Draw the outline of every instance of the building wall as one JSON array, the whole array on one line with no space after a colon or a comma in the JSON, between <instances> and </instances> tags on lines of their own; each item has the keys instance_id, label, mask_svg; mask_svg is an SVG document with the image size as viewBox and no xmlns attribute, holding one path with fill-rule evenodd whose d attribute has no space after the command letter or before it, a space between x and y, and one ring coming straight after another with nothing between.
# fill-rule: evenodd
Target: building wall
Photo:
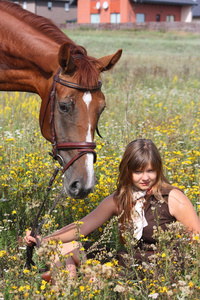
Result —
<instances>
[{"instance_id":1,"label":"building wall","mask_svg":"<svg viewBox=\"0 0 200 300\"><path fill-rule=\"evenodd\" d=\"M65 11L65 2L60 1L56 1L56 3L52 1L52 9L50 10L47 5L48 1L37 1L36 12L34 12L38 15L44 16L47 18L52 20L55 24L59 25L65 23L67 22L65 21L70 21L74 19L77 19L77 8L75 7L71 7L70 6L69 11Z\"/></svg>"},{"instance_id":2,"label":"building wall","mask_svg":"<svg viewBox=\"0 0 200 300\"><path fill-rule=\"evenodd\" d=\"M110 23L110 14L115 11L117 13L121 12L120 11L119 2L121 0L110 1L112 0L107 0L108 6L108 8L106 9L103 8L103 2L104 4L105 0L98 0L100 1L94 0L91 1L89 0L90 4L90 15L93 14L99 14L100 18L100 23ZM98 9L97 10L96 6L98 2L100 4L100 8Z\"/></svg>"},{"instance_id":3,"label":"building wall","mask_svg":"<svg viewBox=\"0 0 200 300\"><path fill-rule=\"evenodd\" d=\"M80 23L90 23L90 0L78 0L78 5L77 22ZM91 2L95 2L97 1L93 1ZM96 11L95 13L97 13Z\"/></svg>"},{"instance_id":4,"label":"building wall","mask_svg":"<svg viewBox=\"0 0 200 300\"><path fill-rule=\"evenodd\" d=\"M175 21L181 21L181 6L160 5L148 4L138 4L140 5L135 5L134 10L135 14L140 13L146 14L145 15L145 22L155 22L156 20L156 15L160 15L160 22L165 22L166 20L167 15L174 15L175 19Z\"/></svg>"},{"instance_id":5,"label":"building wall","mask_svg":"<svg viewBox=\"0 0 200 300\"><path fill-rule=\"evenodd\" d=\"M91 22L91 14L95 14L100 16L99 17L100 23L110 23L111 19L111 14L120 14L120 22L123 23L130 22L134 22L135 20L135 16L132 10L129 0L108 0L106 1L108 4L108 8L106 9L103 8L103 4L105 0L78 0L78 23L86 23L86 24ZM98 2L100 4L100 8L99 10L96 6Z\"/></svg>"},{"instance_id":6,"label":"building wall","mask_svg":"<svg viewBox=\"0 0 200 300\"><path fill-rule=\"evenodd\" d=\"M191 7L185 6L183 6L181 10L181 21L184 22L192 22L192 12Z\"/></svg>"},{"instance_id":7,"label":"building wall","mask_svg":"<svg viewBox=\"0 0 200 300\"><path fill-rule=\"evenodd\" d=\"M96 2L100 2L100 9L98 10L100 14L100 22L103 23L110 23L110 19L111 7L110 0L107 0L108 6L108 8L106 9L103 8L103 3L106 1L101 0ZM116 7L117 12L119 12L119 9L117 4ZM96 1L91 1L91 5L93 2L95 3ZM118 1L114 1L117 2L118 4Z\"/></svg>"},{"instance_id":8,"label":"building wall","mask_svg":"<svg viewBox=\"0 0 200 300\"><path fill-rule=\"evenodd\" d=\"M27 10L33 13L35 13L36 9L35 1L34 3L33 1L29 2L27 0L26 8Z\"/></svg>"},{"instance_id":9,"label":"building wall","mask_svg":"<svg viewBox=\"0 0 200 300\"><path fill-rule=\"evenodd\" d=\"M130 3L129 1L123 1L121 0L120 3L121 20L122 23L136 22L135 14L133 8Z\"/></svg>"}]
</instances>

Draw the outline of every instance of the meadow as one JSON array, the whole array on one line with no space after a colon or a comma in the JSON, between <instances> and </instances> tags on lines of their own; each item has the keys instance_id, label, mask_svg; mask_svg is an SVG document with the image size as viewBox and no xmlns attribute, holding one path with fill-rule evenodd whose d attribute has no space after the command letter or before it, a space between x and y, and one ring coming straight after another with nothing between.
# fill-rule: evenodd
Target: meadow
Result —
<instances>
[{"instance_id":1,"label":"meadow","mask_svg":"<svg viewBox=\"0 0 200 300\"><path fill-rule=\"evenodd\" d=\"M158 229L154 234L158 240L157 251L150 264L136 265L132 257L134 250L132 238L127 236L127 268L118 266L115 254L121 247L117 232L117 218L113 219L87 237L78 237L81 242L90 241L102 246L101 256L85 261L79 270L78 279L73 283L64 267L64 259L60 254L61 243L53 243L35 250L33 258L37 265L30 270L25 269L26 249L22 237L31 226L34 218L45 195L45 191L54 167L54 163L48 153L52 146L41 136L38 119L41 99L36 95L27 93L14 93L0 92L0 130L1 134L0 155L0 300L19 299L124 299L128 300L153 299L200 299L199 269L200 240L197 234L191 240L180 224L176 223L169 227L169 231L164 234ZM50 217L46 213L62 188L61 176L56 179L43 215L47 220L42 229L42 235L49 233L64 225L80 219L96 207L101 200L115 190L120 159L127 143L136 138L151 138L162 154L165 173L170 182L181 188L192 202L199 215L200 209L200 67L200 35L181 32L157 32L128 30L112 31L80 30L77 31L65 31L70 38L87 49L89 55L99 57L113 53L122 47L123 51L122 57L113 70L102 75L103 89L106 99L106 107L99 121L99 130L103 138L95 137L97 145L97 160L95 167L97 182L94 192L84 200L75 200L63 195ZM47 266L57 252L60 256L63 264L57 275L57 286L50 285L41 279L40 269ZM109 251L105 250L105 245L111 246ZM96 281L90 281L90 277L95 277Z\"/></svg>"}]
</instances>

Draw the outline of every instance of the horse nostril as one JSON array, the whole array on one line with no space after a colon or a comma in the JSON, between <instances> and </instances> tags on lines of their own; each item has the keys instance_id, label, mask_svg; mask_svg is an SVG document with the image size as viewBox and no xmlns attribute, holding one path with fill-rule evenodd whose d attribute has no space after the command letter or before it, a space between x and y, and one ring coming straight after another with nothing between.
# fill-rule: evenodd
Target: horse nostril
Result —
<instances>
[{"instance_id":1,"label":"horse nostril","mask_svg":"<svg viewBox=\"0 0 200 300\"><path fill-rule=\"evenodd\" d=\"M93 185L88 187L86 187L82 177L78 178L77 178L71 181L67 187L67 185L65 180L67 179L64 176L64 187L65 191L68 195L70 197L76 199L85 199L88 195L93 189Z\"/></svg>"},{"instance_id":2,"label":"horse nostril","mask_svg":"<svg viewBox=\"0 0 200 300\"><path fill-rule=\"evenodd\" d=\"M75 196L79 193L81 186L81 185L80 181L76 180L78 181L74 181L70 186L70 193L74 195Z\"/></svg>"}]
</instances>

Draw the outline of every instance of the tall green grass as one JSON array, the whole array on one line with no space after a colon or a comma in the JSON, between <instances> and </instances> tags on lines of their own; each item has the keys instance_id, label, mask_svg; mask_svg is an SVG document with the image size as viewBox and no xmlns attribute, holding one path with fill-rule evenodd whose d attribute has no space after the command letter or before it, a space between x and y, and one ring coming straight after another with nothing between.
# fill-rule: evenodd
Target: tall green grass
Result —
<instances>
[{"instance_id":1,"label":"tall green grass","mask_svg":"<svg viewBox=\"0 0 200 300\"><path fill-rule=\"evenodd\" d=\"M104 139L96 138L98 157L95 169L98 182L94 192L85 200L76 200L63 197L42 230L43 235L59 227L81 218L97 206L99 202L115 189L120 158L127 143L136 138L151 138L158 147L163 158L165 173L171 182L183 189L195 207L199 212L200 120L200 42L199 35L171 32L165 33L159 32L78 30L80 31L65 31L76 43L86 47L88 54L97 57L112 54L122 47L123 51L122 57L114 69L102 75L103 89L106 99L106 108L99 121L99 129ZM98 283L88 285L87 268L83 266L75 286L70 285L64 269L60 272L59 286L56 288L41 282L38 269L48 262L48 249L44 260L44 255L33 253L38 268L31 271L24 270L25 251L23 242L21 238L30 226L44 197L46 187L53 170L53 163L48 153L52 146L41 136L38 120L40 101L38 96L27 93L14 93L0 92L0 129L1 133L0 154L0 232L0 298L7 299L85 299L146 299L150 298L167 299L199 299L200 292L199 283L199 236L195 237L196 244L190 241L181 228L170 228L171 235L177 238L176 247L180 247L182 255L179 261L171 250L174 246L170 243L164 243L162 234L155 232L161 241L158 247L158 254L151 266L143 266L142 270L134 269L134 276L130 277L131 267L128 273L124 270L119 270L115 260L102 266L98 261L88 261L86 265L99 277ZM107 224L114 256L120 246L116 226ZM48 207L54 201L62 186L62 179L58 177L49 198ZM90 240L99 241L106 224L89 236ZM129 251L129 263L134 264L131 257L132 250ZM122 274L115 278L115 273ZM49 245L56 248L58 245Z\"/></svg>"}]
</instances>

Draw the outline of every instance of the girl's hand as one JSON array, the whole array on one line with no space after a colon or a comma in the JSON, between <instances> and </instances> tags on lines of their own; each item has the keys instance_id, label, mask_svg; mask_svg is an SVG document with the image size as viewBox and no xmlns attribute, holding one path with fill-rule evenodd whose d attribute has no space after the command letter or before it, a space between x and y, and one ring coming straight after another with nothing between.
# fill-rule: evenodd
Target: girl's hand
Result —
<instances>
[{"instance_id":1,"label":"girl's hand","mask_svg":"<svg viewBox=\"0 0 200 300\"><path fill-rule=\"evenodd\" d=\"M25 239L24 237L24 241L27 247L28 246L33 246L31 245L36 244L36 239L34 237L30 236L31 231L27 231L26 234Z\"/></svg>"}]
</instances>

